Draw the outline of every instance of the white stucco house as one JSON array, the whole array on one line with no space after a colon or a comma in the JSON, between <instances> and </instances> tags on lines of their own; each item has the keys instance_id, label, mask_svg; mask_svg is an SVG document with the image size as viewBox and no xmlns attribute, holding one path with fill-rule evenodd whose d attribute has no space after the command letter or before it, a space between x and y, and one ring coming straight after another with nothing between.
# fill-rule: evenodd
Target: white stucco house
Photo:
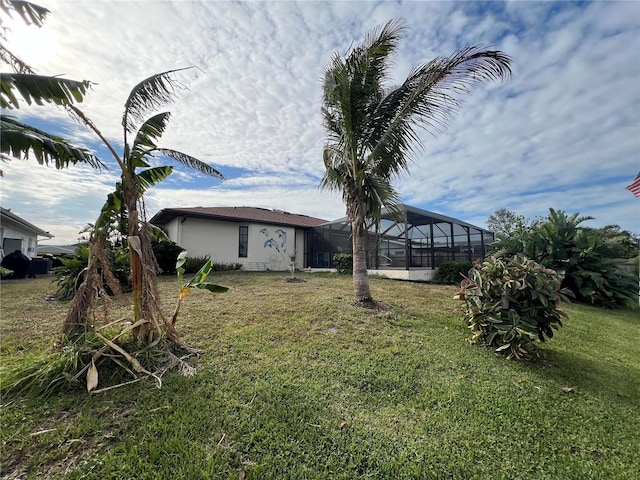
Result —
<instances>
[{"instance_id":1,"label":"white stucco house","mask_svg":"<svg viewBox=\"0 0 640 480\"><path fill-rule=\"evenodd\" d=\"M54 236L20 217L8 209L0 207L0 242L1 248L0 257L20 249L23 254L30 258L36 257L38 247L38 237L54 238Z\"/></svg>"},{"instance_id":2,"label":"white stucco house","mask_svg":"<svg viewBox=\"0 0 640 480\"><path fill-rule=\"evenodd\" d=\"M326 220L279 210L243 206L241 207L213 207L169 208L160 210L149 222L162 228L167 232L169 239L184 248L191 257L209 255L214 262L229 263L240 263L243 270L289 270L293 258L296 270L309 266L306 240L312 227L326 223Z\"/></svg>"},{"instance_id":3,"label":"white stucco house","mask_svg":"<svg viewBox=\"0 0 640 480\"><path fill-rule=\"evenodd\" d=\"M295 256L295 269L330 270L334 268L333 262L334 254L352 252L351 224L346 218L330 221L282 211L251 207L164 208L151 219L152 223L165 229L170 239L188 251L189 256L209 255L212 260L224 263L241 263L243 270L288 270L291 264L291 257ZM440 263L455 260L472 261L485 256L494 237L492 232L457 219L403 204L401 219L393 212L383 209L380 228L371 230L367 250L367 265L370 273L397 279L425 281L434 279Z\"/></svg>"}]
</instances>

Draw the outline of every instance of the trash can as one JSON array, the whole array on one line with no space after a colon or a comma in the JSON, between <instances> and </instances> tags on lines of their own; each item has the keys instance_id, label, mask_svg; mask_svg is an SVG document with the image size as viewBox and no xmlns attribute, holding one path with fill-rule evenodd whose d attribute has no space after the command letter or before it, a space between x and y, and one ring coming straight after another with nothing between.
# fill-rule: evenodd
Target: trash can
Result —
<instances>
[{"instance_id":1,"label":"trash can","mask_svg":"<svg viewBox=\"0 0 640 480\"><path fill-rule=\"evenodd\" d=\"M42 258L32 258L27 272L27 276L31 278L39 274L44 275L49 273L52 263L50 259Z\"/></svg>"}]
</instances>

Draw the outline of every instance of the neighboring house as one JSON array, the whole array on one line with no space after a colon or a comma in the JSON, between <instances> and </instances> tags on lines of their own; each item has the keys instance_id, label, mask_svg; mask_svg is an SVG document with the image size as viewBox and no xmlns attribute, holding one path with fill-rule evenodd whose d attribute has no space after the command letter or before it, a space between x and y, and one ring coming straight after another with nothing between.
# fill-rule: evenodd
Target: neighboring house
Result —
<instances>
[{"instance_id":1,"label":"neighboring house","mask_svg":"<svg viewBox=\"0 0 640 480\"><path fill-rule=\"evenodd\" d=\"M27 257L32 258L36 256L38 248L38 237L54 238L54 236L13 213L8 209L0 207L0 243L2 250L2 257L17 250L21 250Z\"/></svg>"},{"instance_id":2,"label":"neighboring house","mask_svg":"<svg viewBox=\"0 0 640 480\"><path fill-rule=\"evenodd\" d=\"M251 207L196 207L194 208L170 208L161 210L149 222L155 225L164 228L170 239L186 250L191 257L209 255L214 262L227 263L241 263L243 270L289 270L294 256L296 269L309 267L309 253L306 247L305 241L312 227L326 223L326 220L282 211Z\"/></svg>"},{"instance_id":3,"label":"neighboring house","mask_svg":"<svg viewBox=\"0 0 640 480\"><path fill-rule=\"evenodd\" d=\"M38 256L46 255L59 256L70 255L74 255L76 251L77 245L39 245L37 251Z\"/></svg>"}]
</instances>

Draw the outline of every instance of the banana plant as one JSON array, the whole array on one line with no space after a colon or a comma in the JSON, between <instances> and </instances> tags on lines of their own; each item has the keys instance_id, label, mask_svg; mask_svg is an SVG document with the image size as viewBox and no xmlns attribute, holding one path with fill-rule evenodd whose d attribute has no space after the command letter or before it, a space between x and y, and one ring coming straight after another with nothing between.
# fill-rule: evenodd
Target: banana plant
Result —
<instances>
[{"instance_id":1,"label":"banana plant","mask_svg":"<svg viewBox=\"0 0 640 480\"><path fill-rule=\"evenodd\" d=\"M205 281L210 272L213 267L213 260L208 260L194 275L191 280L182 285L172 319L171 325L174 326L177 320L181 303L189 292L191 288L195 288L207 290L213 293L225 293L229 288L211 283ZM188 252L182 251L179 255L176 262L176 267L177 277L179 282L184 282L184 274L185 270L183 266L186 261Z\"/></svg>"},{"instance_id":2,"label":"banana plant","mask_svg":"<svg viewBox=\"0 0 640 480\"><path fill-rule=\"evenodd\" d=\"M78 118L99 137L111 153L121 171L120 181L116 185L115 191L109 195L97 221L93 236L97 242L104 241L108 234L109 225L119 216L122 225L126 224L126 235L130 256L133 296L133 324L138 325L133 333L139 344L149 345L158 339L170 324L164 320L157 294L156 263L151 246L151 232L144 216L144 192L167 177L174 171L171 166L150 167L150 159L168 158L208 176L220 179L225 178L218 170L201 160L179 151L159 146L158 142L166 129L171 112L156 113L148 117L153 111L172 101L181 85L173 76L184 68L152 75L134 86L126 101L121 123L123 127L123 153L119 154L97 127L78 108L72 107ZM80 319L70 319L66 324L72 325ZM147 322L138 322L141 318ZM173 336L175 332L167 332Z\"/></svg>"}]
</instances>

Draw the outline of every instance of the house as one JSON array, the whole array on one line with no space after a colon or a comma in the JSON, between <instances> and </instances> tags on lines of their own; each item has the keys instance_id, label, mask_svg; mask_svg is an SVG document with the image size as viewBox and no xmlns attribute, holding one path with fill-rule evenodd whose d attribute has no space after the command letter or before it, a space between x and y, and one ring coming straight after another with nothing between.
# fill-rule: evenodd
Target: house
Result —
<instances>
[{"instance_id":1,"label":"house","mask_svg":"<svg viewBox=\"0 0 640 480\"><path fill-rule=\"evenodd\" d=\"M192 208L164 209L151 219L151 223L164 228L170 239L186 249L190 256L209 255L215 261L227 263L241 263L244 270L286 270L290 267L291 256L295 256L295 268L332 269L334 254L352 252L351 224L345 217L331 222L320 219L276 210L248 207ZM384 209L378 230L371 229L367 248L369 273L392 278L423 281L433 279L441 262L453 260L472 261L485 256L494 237L492 232L457 219L402 204L402 214L398 216Z\"/></svg>"},{"instance_id":2,"label":"house","mask_svg":"<svg viewBox=\"0 0 640 480\"><path fill-rule=\"evenodd\" d=\"M8 209L0 207L0 243L2 251L1 256L7 255L17 250L21 250L27 257L32 258L36 256L38 248L38 237L54 238L54 236L38 227L23 219Z\"/></svg>"},{"instance_id":3,"label":"house","mask_svg":"<svg viewBox=\"0 0 640 480\"><path fill-rule=\"evenodd\" d=\"M305 239L312 228L328 222L325 220L278 210L244 206L242 207L213 207L171 208L163 209L151 218L150 223L163 228L167 232L169 239L184 248L191 257L209 255L214 262L227 263L241 263L243 270L289 270L293 260L296 270L309 266L309 253L306 249Z\"/></svg>"}]
</instances>

